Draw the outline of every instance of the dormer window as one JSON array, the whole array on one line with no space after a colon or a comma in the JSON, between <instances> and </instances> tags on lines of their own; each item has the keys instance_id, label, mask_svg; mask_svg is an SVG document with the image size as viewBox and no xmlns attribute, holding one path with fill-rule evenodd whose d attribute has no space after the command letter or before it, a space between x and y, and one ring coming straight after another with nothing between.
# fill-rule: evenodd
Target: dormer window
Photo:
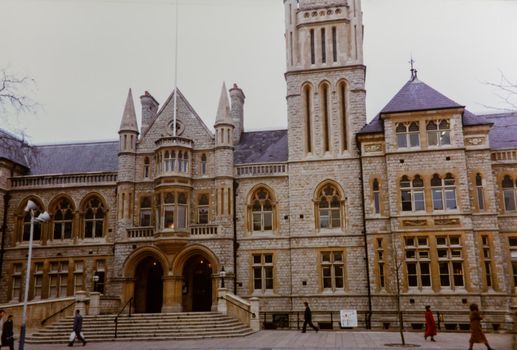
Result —
<instances>
[{"instance_id":1,"label":"dormer window","mask_svg":"<svg viewBox=\"0 0 517 350\"><path fill-rule=\"evenodd\" d=\"M429 146L438 146L449 145L451 144L450 135L450 122L447 120L435 120L431 121L428 121L426 126Z\"/></svg>"},{"instance_id":2,"label":"dormer window","mask_svg":"<svg viewBox=\"0 0 517 350\"><path fill-rule=\"evenodd\" d=\"M397 140L397 144L399 148L406 148L419 147L420 143L419 136L419 125L415 122L410 123L401 123L397 124L396 130Z\"/></svg>"}]
</instances>

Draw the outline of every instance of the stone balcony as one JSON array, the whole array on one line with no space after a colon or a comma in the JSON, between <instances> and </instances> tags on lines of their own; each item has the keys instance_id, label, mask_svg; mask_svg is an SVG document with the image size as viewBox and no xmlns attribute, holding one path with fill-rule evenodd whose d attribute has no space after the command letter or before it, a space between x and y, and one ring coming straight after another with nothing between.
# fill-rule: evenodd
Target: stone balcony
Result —
<instances>
[{"instance_id":1,"label":"stone balcony","mask_svg":"<svg viewBox=\"0 0 517 350\"><path fill-rule=\"evenodd\" d=\"M191 239L201 239L213 237L216 237L220 231L218 225L190 225L187 231L187 237ZM153 226L146 226L144 227L133 227L127 229L127 240L152 240L156 239L158 234ZM167 236L173 237L178 236L185 237L185 231L178 232L170 231Z\"/></svg>"}]
</instances>

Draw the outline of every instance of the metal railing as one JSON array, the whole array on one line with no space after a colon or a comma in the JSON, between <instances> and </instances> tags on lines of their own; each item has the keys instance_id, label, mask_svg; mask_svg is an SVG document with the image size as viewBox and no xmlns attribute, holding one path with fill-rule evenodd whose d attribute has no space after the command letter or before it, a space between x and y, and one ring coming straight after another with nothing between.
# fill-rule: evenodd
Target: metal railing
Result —
<instances>
[{"instance_id":1,"label":"metal railing","mask_svg":"<svg viewBox=\"0 0 517 350\"><path fill-rule=\"evenodd\" d=\"M64 307L47 317L41 321L41 325L43 325L49 320L59 314L63 312L72 306L76 304L76 301L73 301L73 302Z\"/></svg>"},{"instance_id":2,"label":"metal railing","mask_svg":"<svg viewBox=\"0 0 517 350\"><path fill-rule=\"evenodd\" d=\"M114 321L115 323L115 328L114 337L117 338L118 328L118 319L121 315L127 306L129 305L129 310L128 317L131 317L131 312L133 300L133 297L131 297L122 308L115 317Z\"/></svg>"}]
</instances>

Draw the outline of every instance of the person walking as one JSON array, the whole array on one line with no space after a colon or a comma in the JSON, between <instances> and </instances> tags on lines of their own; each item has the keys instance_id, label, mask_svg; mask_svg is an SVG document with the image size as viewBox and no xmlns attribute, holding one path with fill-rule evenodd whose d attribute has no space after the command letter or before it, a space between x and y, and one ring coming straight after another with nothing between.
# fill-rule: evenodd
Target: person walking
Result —
<instances>
[{"instance_id":1,"label":"person walking","mask_svg":"<svg viewBox=\"0 0 517 350\"><path fill-rule=\"evenodd\" d=\"M433 314L429 305L425 306L425 331L424 338L426 341L428 337L430 337L432 342L435 342L434 336L437 334L436 328L436 324L434 319Z\"/></svg>"},{"instance_id":2,"label":"person walking","mask_svg":"<svg viewBox=\"0 0 517 350\"><path fill-rule=\"evenodd\" d=\"M0 309L0 350L2 346L1 341L2 338L1 337L2 335L3 325L6 320L5 315L5 311L2 309Z\"/></svg>"},{"instance_id":3,"label":"person walking","mask_svg":"<svg viewBox=\"0 0 517 350\"><path fill-rule=\"evenodd\" d=\"M70 337L70 342L69 340L68 346L73 346L74 342L76 338L83 342L83 346L85 346L87 342L84 338L81 333L82 331L82 325L83 319L80 313L80 310L76 310L76 314L74 318L73 329L73 331Z\"/></svg>"},{"instance_id":4,"label":"person walking","mask_svg":"<svg viewBox=\"0 0 517 350\"><path fill-rule=\"evenodd\" d=\"M8 346L10 350L14 350L14 343L13 322L13 315L9 315L7 319L3 324L2 329L1 342L2 346Z\"/></svg>"},{"instance_id":5,"label":"person walking","mask_svg":"<svg viewBox=\"0 0 517 350\"><path fill-rule=\"evenodd\" d=\"M484 343L488 350L494 350L488 343L488 341L482 330L481 323L482 318L480 314L479 309L477 304L474 303L470 305L470 324L471 336L469 342L469 350L473 350L473 343Z\"/></svg>"},{"instance_id":6,"label":"person walking","mask_svg":"<svg viewBox=\"0 0 517 350\"><path fill-rule=\"evenodd\" d=\"M304 302L305 307L304 318L304 322L303 326L302 333L305 333L306 331L307 325L310 325L317 333L319 329L312 323L312 312L309 306L308 302Z\"/></svg>"}]
</instances>

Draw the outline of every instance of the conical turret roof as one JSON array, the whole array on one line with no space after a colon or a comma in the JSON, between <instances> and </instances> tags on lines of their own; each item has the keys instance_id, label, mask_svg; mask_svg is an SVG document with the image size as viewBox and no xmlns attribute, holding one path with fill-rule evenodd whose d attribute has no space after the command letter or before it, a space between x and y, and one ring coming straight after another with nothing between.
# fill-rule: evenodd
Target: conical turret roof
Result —
<instances>
[{"instance_id":1,"label":"conical turret roof","mask_svg":"<svg viewBox=\"0 0 517 350\"><path fill-rule=\"evenodd\" d=\"M132 91L133 90L129 89L123 114L120 126L119 132L124 131L133 131L138 133L137 119L136 116L134 104L132 95Z\"/></svg>"},{"instance_id":2,"label":"conical turret roof","mask_svg":"<svg viewBox=\"0 0 517 350\"><path fill-rule=\"evenodd\" d=\"M223 83L217 112L216 119L216 124L221 123L228 123L233 124L233 122L230 111L230 105L228 95L228 93L224 81Z\"/></svg>"}]
</instances>

